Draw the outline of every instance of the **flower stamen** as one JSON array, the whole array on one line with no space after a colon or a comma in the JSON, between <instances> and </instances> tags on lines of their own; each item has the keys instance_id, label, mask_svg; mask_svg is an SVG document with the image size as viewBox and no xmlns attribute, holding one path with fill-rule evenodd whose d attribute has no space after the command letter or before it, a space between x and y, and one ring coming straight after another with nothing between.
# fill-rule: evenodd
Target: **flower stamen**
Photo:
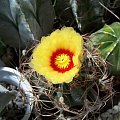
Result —
<instances>
[{"instance_id":1,"label":"flower stamen","mask_svg":"<svg viewBox=\"0 0 120 120\"><path fill-rule=\"evenodd\" d=\"M70 57L66 54L61 54L57 56L56 56L55 60L56 58L55 64L60 68L67 68L70 62Z\"/></svg>"}]
</instances>

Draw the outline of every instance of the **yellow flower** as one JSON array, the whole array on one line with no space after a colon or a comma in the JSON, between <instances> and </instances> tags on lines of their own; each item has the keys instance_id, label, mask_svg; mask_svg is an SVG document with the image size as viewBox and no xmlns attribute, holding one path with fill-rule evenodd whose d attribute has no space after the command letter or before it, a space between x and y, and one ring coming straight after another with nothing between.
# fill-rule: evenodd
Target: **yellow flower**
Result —
<instances>
[{"instance_id":1,"label":"yellow flower","mask_svg":"<svg viewBox=\"0 0 120 120\"><path fill-rule=\"evenodd\" d=\"M45 76L46 79L54 84L65 83L63 82L67 83L71 82L73 78L78 72L81 66L83 58L83 40L81 36L77 33L75 31L72 27L65 27L60 30L57 30L52 33L51 34L51 35L46 37L42 37L41 41L38 45L33 52L32 59L30 64L36 71L37 72L42 75Z\"/></svg>"}]
</instances>

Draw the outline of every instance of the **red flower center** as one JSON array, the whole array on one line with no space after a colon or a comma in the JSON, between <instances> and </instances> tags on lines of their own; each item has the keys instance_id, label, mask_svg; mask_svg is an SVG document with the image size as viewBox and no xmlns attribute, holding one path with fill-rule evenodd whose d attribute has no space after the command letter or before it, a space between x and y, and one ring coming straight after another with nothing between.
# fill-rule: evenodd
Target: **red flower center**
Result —
<instances>
[{"instance_id":1,"label":"red flower center","mask_svg":"<svg viewBox=\"0 0 120 120\"><path fill-rule=\"evenodd\" d=\"M61 72L59 73L63 73L67 71L68 71L74 67L74 64L72 59L74 54L70 51L67 49L58 49L54 52L53 52L50 58L50 66L56 71Z\"/></svg>"}]
</instances>

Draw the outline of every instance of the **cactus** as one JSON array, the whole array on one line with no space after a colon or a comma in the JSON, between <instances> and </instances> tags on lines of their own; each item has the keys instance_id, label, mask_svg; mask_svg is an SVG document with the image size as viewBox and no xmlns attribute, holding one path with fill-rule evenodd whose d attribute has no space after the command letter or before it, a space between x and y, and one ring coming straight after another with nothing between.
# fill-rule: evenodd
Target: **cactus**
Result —
<instances>
[{"instance_id":1,"label":"cactus","mask_svg":"<svg viewBox=\"0 0 120 120\"><path fill-rule=\"evenodd\" d=\"M0 82L3 82L8 83L12 85L16 86L22 91L23 91L24 94L27 99L27 105L26 112L22 120L28 120L28 119L30 116L33 106L33 97L32 88L31 86L25 77L18 71L14 69L7 67L0 67Z\"/></svg>"},{"instance_id":2,"label":"cactus","mask_svg":"<svg viewBox=\"0 0 120 120\"><path fill-rule=\"evenodd\" d=\"M60 20L63 25L68 26L75 26L73 27L77 26L77 27L80 31L82 33L92 32L99 29L103 26L104 23L103 18L104 11L103 7L99 4L99 0L94 0L96 1L90 0L61 0L63 1L59 0L52 0L54 4L55 12L57 16Z\"/></svg>"},{"instance_id":3,"label":"cactus","mask_svg":"<svg viewBox=\"0 0 120 120\"><path fill-rule=\"evenodd\" d=\"M112 74L116 75L120 75L120 49L119 51L120 47L120 23L118 22L116 22L110 25L106 25L101 29L91 35L91 38L90 38L93 45L94 46L99 46L99 49L104 59L108 61L109 62L109 66L111 73Z\"/></svg>"},{"instance_id":4,"label":"cactus","mask_svg":"<svg viewBox=\"0 0 120 120\"><path fill-rule=\"evenodd\" d=\"M1 85L0 86L0 113L8 103L8 102L14 98L15 98L15 94L12 92L8 90Z\"/></svg>"},{"instance_id":5,"label":"cactus","mask_svg":"<svg viewBox=\"0 0 120 120\"><path fill-rule=\"evenodd\" d=\"M52 29L54 17L54 10L52 6L52 4L50 0L40 0L42 1L37 0L31 1L33 0L1 0L0 3L0 36L3 40L4 38L4 43L8 45L16 48L20 48L24 49L24 48L28 47L36 41L34 40L40 40L41 36L49 33ZM46 9L47 7L47 11Z\"/></svg>"},{"instance_id":6,"label":"cactus","mask_svg":"<svg viewBox=\"0 0 120 120\"><path fill-rule=\"evenodd\" d=\"M120 75L120 49L119 51L120 43L120 23L116 22L110 25L104 24L109 21L106 16L109 12L119 20L119 17L109 10L111 6L119 8L118 0L108 1L112 3L111 4L106 0L101 1L99 0L0 0L0 67L0 82L5 82L13 85L18 87L23 93L26 98L27 103L28 102L26 110L25 115L21 120L28 120L34 105L34 110L33 112L35 119L45 119L49 119L47 116L51 117L50 119L87 119L87 117L91 117L92 120L91 113L96 116L97 116L95 111L98 111L103 105L106 101L104 98L105 97L109 99L109 93L113 90L109 91L108 89L112 83L113 78L109 79L108 78L106 63L108 60L108 65L112 75ZM54 29L63 27L64 26L70 26L74 27L77 32L83 33L90 33L90 41L88 42L88 34L83 36L83 40L85 37L84 48L85 53L84 56L83 65L81 69L78 74L74 77L72 82L70 83L55 85L49 82L42 76L38 74L31 68L26 63L30 62L31 49L32 49L37 45L33 43L39 42L42 36L45 36L52 32ZM12 99L11 93L15 97L12 93L4 88L0 85L0 91L4 89L4 93L6 101L4 101L4 98L0 99L0 111L2 111L7 103ZM16 65L20 67L25 76L18 71L10 67L16 67ZM93 51L89 51L88 47L92 44ZM119 103L118 106L108 110L105 114L109 111L119 107ZM31 80L33 86L31 86L27 79ZM22 49L24 52L24 56L21 58ZM33 104L33 99L35 96L35 100L35 104ZM24 61L26 64L19 64ZM100 114L104 118L104 113ZM0 96L3 94L3 92L0 92ZM99 30L92 34L95 30ZM117 112L119 117L119 109ZM3 67L8 65L9 67ZM33 91L34 89L34 97L33 95ZM86 44L87 42L91 44ZM99 50L101 54L97 51ZM20 58L22 60L17 60ZM8 94L10 96L8 99ZM54 20L58 20L57 22Z\"/></svg>"}]
</instances>

